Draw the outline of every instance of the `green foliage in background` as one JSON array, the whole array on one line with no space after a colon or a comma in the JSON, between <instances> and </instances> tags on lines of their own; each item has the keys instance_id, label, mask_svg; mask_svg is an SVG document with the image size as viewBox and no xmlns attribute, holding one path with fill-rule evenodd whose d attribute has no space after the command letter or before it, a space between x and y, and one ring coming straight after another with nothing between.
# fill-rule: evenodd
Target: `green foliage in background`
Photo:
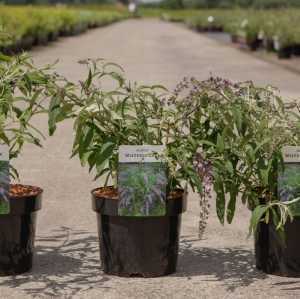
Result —
<instances>
[{"instance_id":1,"label":"green foliage in background","mask_svg":"<svg viewBox=\"0 0 300 299\"><path fill-rule=\"evenodd\" d=\"M295 7L300 7L300 0L164 0L160 2L150 3L143 4L147 7L157 7L169 9L195 8L207 9L212 8L220 8L224 9L233 8L246 8L265 9Z\"/></svg>"},{"instance_id":2,"label":"green foliage in background","mask_svg":"<svg viewBox=\"0 0 300 299\"><path fill-rule=\"evenodd\" d=\"M65 36L78 34L88 29L106 25L127 17L127 13L120 10L104 9L100 9L89 10L81 8L70 8L63 6L52 7L42 6L10 6L0 5L0 51L10 53L14 53L28 49L33 45L44 44L55 39L60 36Z\"/></svg>"},{"instance_id":3,"label":"green foliage in background","mask_svg":"<svg viewBox=\"0 0 300 299\"><path fill-rule=\"evenodd\" d=\"M264 10L242 9L215 9L201 10L191 9L183 10L145 9L140 12L146 16L160 16L163 20L177 22L183 22L193 29L201 31L210 31L217 27L221 31L229 33L234 37L244 39L249 45L253 42L258 41L269 50L276 51L280 51L286 47L300 46L300 27L294 25L300 23L300 9Z\"/></svg>"}]
</instances>

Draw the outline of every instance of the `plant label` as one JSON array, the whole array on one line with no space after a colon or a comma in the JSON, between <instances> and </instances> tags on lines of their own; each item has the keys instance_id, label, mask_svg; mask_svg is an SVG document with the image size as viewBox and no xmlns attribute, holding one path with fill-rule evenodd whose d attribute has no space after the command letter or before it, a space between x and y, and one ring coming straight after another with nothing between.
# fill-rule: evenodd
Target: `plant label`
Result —
<instances>
[{"instance_id":1,"label":"plant label","mask_svg":"<svg viewBox=\"0 0 300 299\"><path fill-rule=\"evenodd\" d=\"M278 195L280 200L285 202L293 200L300 197L300 146L287 146L283 148L284 170L278 173ZM299 203L296 204L299 206Z\"/></svg>"},{"instance_id":2,"label":"plant label","mask_svg":"<svg viewBox=\"0 0 300 299\"><path fill-rule=\"evenodd\" d=\"M118 185L119 200L118 213L119 216L143 217L164 216L166 213L166 192L167 182L166 163L163 157L164 157L165 146L150 145L136 146L131 146L125 145L119 147Z\"/></svg>"},{"instance_id":3,"label":"plant label","mask_svg":"<svg viewBox=\"0 0 300 299\"><path fill-rule=\"evenodd\" d=\"M0 145L0 215L5 215L10 213L9 190L10 183L9 168L9 149L7 145Z\"/></svg>"},{"instance_id":4,"label":"plant label","mask_svg":"<svg viewBox=\"0 0 300 299\"><path fill-rule=\"evenodd\" d=\"M285 163L300 163L300 146L285 146L283 149L283 158Z\"/></svg>"}]
</instances>

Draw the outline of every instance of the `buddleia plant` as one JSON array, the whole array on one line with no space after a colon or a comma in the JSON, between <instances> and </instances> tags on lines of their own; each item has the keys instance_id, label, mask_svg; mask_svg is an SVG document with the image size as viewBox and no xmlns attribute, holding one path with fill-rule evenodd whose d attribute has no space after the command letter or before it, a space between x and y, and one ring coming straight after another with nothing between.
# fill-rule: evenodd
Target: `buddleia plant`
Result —
<instances>
[{"instance_id":1,"label":"buddleia plant","mask_svg":"<svg viewBox=\"0 0 300 299\"><path fill-rule=\"evenodd\" d=\"M34 125L33 120L36 116L47 112L47 98L51 95L53 90L58 88L58 82L62 79L57 74L53 73L51 64L40 68L35 66L32 60L27 54L11 57L4 55L0 53L0 143L9 146L9 160L17 158L21 152L25 144L29 143L37 146L41 146L41 141L44 137L43 133ZM18 178L18 171L10 164L10 175L14 178ZM3 172L3 178L6 176Z\"/></svg>"}]
</instances>

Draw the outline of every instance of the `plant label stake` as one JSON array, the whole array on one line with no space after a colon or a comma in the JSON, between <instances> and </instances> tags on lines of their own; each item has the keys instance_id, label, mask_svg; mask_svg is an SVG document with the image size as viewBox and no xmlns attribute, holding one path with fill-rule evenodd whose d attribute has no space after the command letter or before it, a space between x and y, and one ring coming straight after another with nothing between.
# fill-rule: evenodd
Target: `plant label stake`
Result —
<instances>
[{"instance_id":1,"label":"plant label stake","mask_svg":"<svg viewBox=\"0 0 300 299\"><path fill-rule=\"evenodd\" d=\"M120 216L143 217L166 216L166 189L167 183L166 164L163 158L165 149L165 146L155 145L132 146L124 145L119 147L118 185L119 201L118 214Z\"/></svg>"},{"instance_id":2,"label":"plant label stake","mask_svg":"<svg viewBox=\"0 0 300 299\"><path fill-rule=\"evenodd\" d=\"M6 145L0 145L0 215L6 215L10 213L9 190L10 183L9 168L9 147Z\"/></svg>"},{"instance_id":3,"label":"plant label stake","mask_svg":"<svg viewBox=\"0 0 300 299\"><path fill-rule=\"evenodd\" d=\"M283 148L284 170L279 173L278 180L278 195L280 200L285 202L286 201L290 201L296 198L300 197L300 146L287 146Z\"/></svg>"}]
</instances>

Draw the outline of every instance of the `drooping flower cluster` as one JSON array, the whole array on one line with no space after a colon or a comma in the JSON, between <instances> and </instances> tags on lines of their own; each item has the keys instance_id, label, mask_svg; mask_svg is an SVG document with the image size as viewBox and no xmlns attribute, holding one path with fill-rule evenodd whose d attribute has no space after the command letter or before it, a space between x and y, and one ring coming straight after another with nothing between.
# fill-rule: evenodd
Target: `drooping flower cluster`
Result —
<instances>
[{"instance_id":1,"label":"drooping flower cluster","mask_svg":"<svg viewBox=\"0 0 300 299\"><path fill-rule=\"evenodd\" d=\"M199 238L202 238L206 227L209 214L211 194L212 191L213 181L212 165L210 161L206 160L203 155L198 151L194 157L193 166L198 175L202 182L203 188L202 192L200 194L200 208L199 231Z\"/></svg>"}]
</instances>

